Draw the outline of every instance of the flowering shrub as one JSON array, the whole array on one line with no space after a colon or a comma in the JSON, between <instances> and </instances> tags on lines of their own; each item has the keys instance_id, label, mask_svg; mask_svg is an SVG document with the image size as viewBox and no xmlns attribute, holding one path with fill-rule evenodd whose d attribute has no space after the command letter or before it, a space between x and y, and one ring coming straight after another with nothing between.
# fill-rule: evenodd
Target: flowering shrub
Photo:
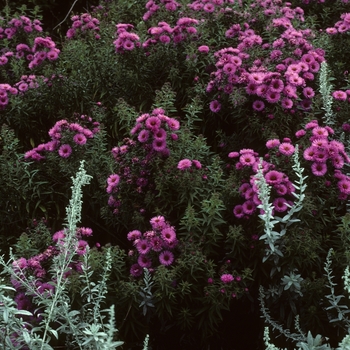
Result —
<instances>
[{"instance_id":1,"label":"flowering shrub","mask_svg":"<svg viewBox=\"0 0 350 350\"><path fill-rule=\"evenodd\" d=\"M137 349L146 340L153 349L169 348L169 341L180 349L235 348L263 348L263 331L258 302L266 324L288 336L302 348L322 346L319 334L329 338L332 347L346 342L346 330L332 328L346 320L349 303L342 299L342 276L349 263L350 127L349 121L348 28L349 2L258 0L183 0L116 1L102 0L80 14L77 6L67 10L67 19L45 32L47 10L40 18L38 10L19 8L14 13L6 6L0 16L0 211L0 248L10 257L11 265L1 261L6 273L0 287L1 309L7 305L13 316L11 325L0 319L1 328L9 329L3 341L16 348L35 348L39 342L51 347L114 348L121 344L115 340L116 325L128 348ZM91 177L85 193L81 227L65 227L65 206L70 195L69 178L80 170L81 160ZM103 299L109 304L110 325L103 323L99 307ZM269 336L265 332L265 343L275 342L276 346L285 347L283 340L266 340ZM26 327L17 332L20 318L24 320Z\"/></svg>"}]
</instances>

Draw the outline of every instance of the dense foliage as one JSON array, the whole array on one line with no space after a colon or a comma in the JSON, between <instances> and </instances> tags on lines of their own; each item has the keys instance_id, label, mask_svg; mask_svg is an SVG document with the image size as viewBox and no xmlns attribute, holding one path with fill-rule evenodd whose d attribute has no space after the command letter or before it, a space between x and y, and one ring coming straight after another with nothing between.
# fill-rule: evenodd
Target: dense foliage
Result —
<instances>
[{"instance_id":1,"label":"dense foliage","mask_svg":"<svg viewBox=\"0 0 350 350\"><path fill-rule=\"evenodd\" d=\"M203 349L262 349L265 323L299 332L299 345L318 334L328 337L331 346L337 346L347 333L347 318L338 310L348 311L349 301L342 299L344 270L349 263L350 187L350 105L349 62L350 5L349 1L215 0L153 0L145 1L104 0L82 13L68 7L69 19L55 29L52 20L56 3L52 0L52 8L42 1L31 1L32 7L4 7L0 17L0 246L2 253L14 259L13 268L2 283L10 285L15 307L34 313L26 319L28 331L40 325L41 319L35 304L38 298L19 281L24 275L40 293L50 297L58 281L53 272L61 253L61 245L73 234L75 241L65 277L66 293L76 309L87 307L87 301L79 295L85 276L102 287L105 304L114 306L118 338L124 341L123 349L139 349L148 333L150 348ZM71 179L80 169L82 160L91 179L84 189L81 227L68 228L65 209L71 197ZM76 349L77 343L67 331L50 345ZM277 337L275 345L295 347L295 343ZM112 267L107 275L105 257L107 252Z\"/></svg>"}]
</instances>

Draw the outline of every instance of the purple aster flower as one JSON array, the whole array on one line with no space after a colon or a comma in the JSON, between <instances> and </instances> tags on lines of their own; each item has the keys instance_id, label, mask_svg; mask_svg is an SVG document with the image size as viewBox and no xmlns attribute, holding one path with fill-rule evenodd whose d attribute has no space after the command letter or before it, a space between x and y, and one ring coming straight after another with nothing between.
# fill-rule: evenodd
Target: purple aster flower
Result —
<instances>
[{"instance_id":1,"label":"purple aster flower","mask_svg":"<svg viewBox=\"0 0 350 350\"><path fill-rule=\"evenodd\" d=\"M234 277L230 274L223 274L220 278L223 283L227 284L233 281L234 279Z\"/></svg>"},{"instance_id":2,"label":"purple aster flower","mask_svg":"<svg viewBox=\"0 0 350 350\"><path fill-rule=\"evenodd\" d=\"M242 205L236 205L233 210L233 214L238 218L242 218L244 216L244 212L243 207Z\"/></svg>"},{"instance_id":3,"label":"purple aster flower","mask_svg":"<svg viewBox=\"0 0 350 350\"><path fill-rule=\"evenodd\" d=\"M138 264L133 264L130 269L130 274L134 277L139 277L143 274L143 270L141 266Z\"/></svg>"},{"instance_id":4,"label":"purple aster flower","mask_svg":"<svg viewBox=\"0 0 350 350\"><path fill-rule=\"evenodd\" d=\"M254 101L252 106L255 111L262 111L265 107L265 106L264 102L260 100L255 100L257 101Z\"/></svg>"},{"instance_id":5,"label":"purple aster flower","mask_svg":"<svg viewBox=\"0 0 350 350\"><path fill-rule=\"evenodd\" d=\"M88 244L85 240L79 240L77 244L76 251L77 254L79 255L83 255L87 252Z\"/></svg>"},{"instance_id":6,"label":"purple aster flower","mask_svg":"<svg viewBox=\"0 0 350 350\"><path fill-rule=\"evenodd\" d=\"M72 153L72 149L70 145L68 144L64 144L62 145L61 145L58 151L59 155L64 158L68 158L71 154Z\"/></svg>"},{"instance_id":7,"label":"purple aster flower","mask_svg":"<svg viewBox=\"0 0 350 350\"><path fill-rule=\"evenodd\" d=\"M166 148L166 140L164 139L154 139L152 143L152 146L155 151L159 152L163 152Z\"/></svg>"},{"instance_id":8,"label":"purple aster flower","mask_svg":"<svg viewBox=\"0 0 350 350\"><path fill-rule=\"evenodd\" d=\"M146 143L149 138L149 130L144 129L142 130L141 130L138 136L138 138L139 142L144 143L145 141Z\"/></svg>"},{"instance_id":9,"label":"purple aster flower","mask_svg":"<svg viewBox=\"0 0 350 350\"><path fill-rule=\"evenodd\" d=\"M252 166L255 162L256 160L253 154L247 153L244 154L240 156L240 161L243 166Z\"/></svg>"},{"instance_id":10,"label":"purple aster flower","mask_svg":"<svg viewBox=\"0 0 350 350\"><path fill-rule=\"evenodd\" d=\"M271 139L266 142L266 147L269 149L271 149L279 146L280 145L280 141L277 139Z\"/></svg>"},{"instance_id":11,"label":"purple aster flower","mask_svg":"<svg viewBox=\"0 0 350 350\"><path fill-rule=\"evenodd\" d=\"M151 259L145 255L140 255L137 262L138 262L139 266L143 268L147 268L151 267L152 263Z\"/></svg>"},{"instance_id":12,"label":"purple aster flower","mask_svg":"<svg viewBox=\"0 0 350 350\"><path fill-rule=\"evenodd\" d=\"M314 162L311 167L312 173L316 176L321 176L325 175L327 171L327 167L325 163Z\"/></svg>"},{"instance_id":13,"label":"purple aster flower","mask_svg":"<svg viewBox=\"0 0 350 350\"><path fill-rule=\"evenodd\" d=\"M265 178L266 182L270 185L280 184L283 180L283 173L273 170L271 170L265 174Z\"/></svg>"},{"instance_id":14,"label":"purple aster flower","mask_svg":"<svg viewBox=\"0 0 350 350\"><path fill-rule=\"evenodd\" d=\"M154 131L158 130L161 124L161 120L158 117L152 116L148 118L147 119L145 123L146 127L151 130Z\"/></svg>"},{"instance_id":15,"label":"purple aster flower","mask_svg":"<svg viewBox=\"0 0 350 350\"><path fill-rule=\"evenodd\" d=\"M153 217L150 221L150 225L151 224L153 229L161 229L165 228L166 224L165 219L163 216L155 216L157 217Z\"/></svg>"},{"instance_id":16,"label":"purple aster flower","mask_svg":"<svg viewBox=\"0 0 350 350\"><path fill-rule=\"evenodd\" d=\"M148 240L142 239L140 239L136 244L136 249L137 249L139 253L145 255L150 251L151 247L149 244Z\"/></svg>"},{"instance_id":17,"label":"purple aster flower","mask_svg":"<svg viewBox=\"0 0 350 350\"><path fill-rule=\"evenodd\" d=\"M167 266L171 265L172 264L174 260L174 256L172 252L165 250L167 251L163 251L159 256L159 260L162 265Z\"/></svg>"},{"instance_id":18,"label":"purple aster flower","mask_svg":"<svg viewBox=\"0 0 350 350\"><path fill-rule=\"evenodd\" d=\"M183 171L184 170L185 170L191 167L192 163L192 161L188 159L182 159L184 160L180 160L177 166L178 169Z\"/></svg>"},{"instance_id":19,"label":"purple aster flower","mask_svg":"<svg viewBox=\"0 0 350 350\"><path fill-rule=\"evenodd\" d=\"M107 181L108 185L112 186L114 187L118 185L120 181L120 176L117 174L112 174L108 177Z\"/></svg>"},{"instance_id":20,"label":"purple aster flower","mask_svg":"<svg viewBox=\"0 0 350 350\"><path fill-rule=\"evenodd\" d=\"M169 244L170 242L170 244L176 240L176 235L175 231L172 227L168 227L161 230L161 236L166 243Z\"/></svg>"},{"instance_id":21,"label":"purple aster flower","mask_svg":"<svg viewBox=\"0 0 350 350\"><path fill-rule=\"evenodd\" d=\"M244 214L248 215L252 215L256 209L256 205L255 204L252 200L247 200L249 201L244 202L243 205L242 204Z\"/></svg>"},{"instance_id":22,"label":"purple aster flower","mask_svg":"<svg viewBox=\"0 0 350 350\"><path fill-rule=\"evenodd\" d=\"M288 143L284 142L279 145L279 150L283 155L290 156L294 153L295 149L295 147L290 143Z\"/></svg>"},{"instance_id":23,"label":"purple aster flower","mask_svg":"<svg viewBox=\"0 0 350 350\"><path fill-rule=\"evenodd\" d=\"M273 201L273 205L275 209L275 211L279 212L283 212L287 210L288 209L287 204L286 206L287 200L283 197L278 197Z\"/></svg>"},{"instance_id":24,"label":"purple aster flower","mask_svg":"<svg viewBox=\"0 0 350 350\"><path fill-rule=\"evenodd\" d=\"M347 97L347 94L345 92L338 90L336 91L334 91L332 95L336 100L342 101L346 101Z\"/></svg>"},{"instance_id":25,"label":"purple aster flower","mask_svg":"<svg viewBox=\"0 0 350 350\"><path fill-rule=\"evenodd\" d=\"M221 104L216 100L214 100L210 102L210 110L214 113L215 113L219 112L221 108Z\"/></svg>"},{"instance_id":26,"label":"purple aster flower","mask_svg":"<svg viewBox=\"0 0 350 350\"><path fill-rule=\"evenodd\" d=\"M130 241L133 241L137 239L140 239L142 235L142 233L138 230L132 230L134 231L130 231L127 235L127 239Z\"/></svg>"},{"instance_id":27,"label":"purple aster flower","mask_svg":"<svg viewBox=\"0 0 350 350\"><path fill-rule=\"evenodd\" d=\"M338 187L341 193L348 195L350 194L350 181L347 179L345 179L338 182Z\"/></svg>"},{"instance_id":28,"label":"purple aster flower","mask_svg":"<svg viewBox=\"0 0 350 350\"><path fill-rule=\"evenodd\" d=\"M84 145L86 143L87 139L85 135L81 133L77 133L73 138L74 142L79 145Z\"/></svg>"},{"instance_id":29,"label":"purple aster flower","mask_svg":"<svg viewBox=\"0 0 350 350\"><path fill-rule=\"evenodd\" d=\"M170 129L173 130L178 130L180 128L180 124L176 119L170 118L167 121L167 123Z\"/></svg>"}]
</instances>

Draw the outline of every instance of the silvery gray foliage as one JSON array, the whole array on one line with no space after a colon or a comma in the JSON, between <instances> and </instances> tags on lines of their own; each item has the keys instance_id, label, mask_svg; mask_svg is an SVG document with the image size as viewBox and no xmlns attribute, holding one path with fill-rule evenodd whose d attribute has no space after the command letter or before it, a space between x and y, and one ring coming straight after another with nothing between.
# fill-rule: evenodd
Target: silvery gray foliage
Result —
<instances>
[{"instance_id":1,"label":"silvery gray foliage","mask_svg":"<svg viewBox=\"0 0 350 350\"><path fill-rule=\"evenodd\" d=\"M290 275L285 275L282 279L281 285L282 284L284 290L289 290L301 296L302 296L301 287L301 283L302 283L304 279L302 278L300 274L297 274L293 271L288 274Z\"/></svg>"},{"instance_id":2,"label":"silvery gray foliage","mask_svg":"<svg viewBox=\"0 0 350 350\"><path fill-rule=\"evenodd\" d=\"M151 289L153 284L152 277L148 269L144 267L144 278L143 280L145 284L145 287L142 287L140 292L139 293L142 299L140 304L139 306L143 308L143 315L146 316L148 309L148 307L154 307L153 300L153 295Z\"/></svg>"},{"instance_id":3,"label":"silvery gray foliage","mask_svg":"<svg viewBox=\"0 0 350 350\"><path fill-rule=\"evenodd\" d=\"M347 328L350 328L350 321L346 315L350 312L347 305L341 305L339 304L342 298L346 297L343 295L335 295L334 288L337 284L333 282L333 272L331 266L332 262L331 260L331 256L333 252L333 249L330 249L327 255L326 261L324 269L325 271L325 275L327 278L328 282L327 286L330 290L330 294L326 296L330 305L325 310L333 310L337 313L337 317L330 319L330 323L341 321L344 323ZM345 269L344 275L346 275L346 271Z\"/></svg>"},{"instance_id":4,"label":"silvery gray foliage","mask_svg":"<svg viewBox=\"0 0 350 350\"><path fill-rule=\"evenodd\" d=\"M69 270L69 265L75 256L77 242L76 233L77 224L81 221L82 197L82 187L90 182L91 176L87 175L84 168L84 162L82 161L78 172L73 180L72 197L66 210L67 214L67 221L65 229L66 236L62 244L58 245L59 253L54 259L50 271L52 275L52 284L55 288L51 294L40 294L35 285L34 277L27 277L17 266L15 271L12 264L16 259L10 250L10 262L5 262L3 256L0 256L0 264L3 268L3 272L17 280L27 293L33 296L33 302L38 308L42 321L34 328L22 321L21 316L33 316L30 312L23 310L18 310L16 303L13 299L15 289L4 285L0 285L0 349L7 349L20 350L26 344L30 350L46 350L53 349L49 344L52 336L58 339L61 333L71 336L71 341L77 348L87 350L101 350L114 349L121 346L124 342L114 340L116 332L115 324L114 305L106 310L101 310L101 304L107 292L107 281L112 263L112 259L109 251L107 251L105 269L99 282L95 284L91 281L92 273L89 268L88 259L88 251L84 257L82 278L85 283L82 293L85 303L82 310L71 310L71 302L66 288L68 281L64 274ZM53 321L61 325L56 329L52 328ZM109 323L104 322L107 313L109 317Z\"/></svg>"},{"instance_id":5,"label":"silvery gray foliage","mask_svg":"<svg viewBox=\"0 0 350 350\"><path fill-rule=\"evenodd\" d=\"M328 65L324 60L321 64L319 79L320 91L322 98L323 102L323 106L322 108L325 112L324 116L323 117L324 122L328 125L333 125L335 124L334 117L332 109L333 99L331 92L333 88L329 81L328 74L329 72Z\"/></svg>"},{"instance_id":6,"label":"silvery gray foliage","mask_svg":"<svg viewBox=\"0 0 350 350\"><path fill-rule=\"evenodd\" d=\"M292 207L287 204L290 208L290 209L284 217L274 216L272 215L273 205L269 202L270 198L271 186L268 185L262 171L262 158L260 161L256 178L256 184L258 188L258 193L259 199L263 202L257 208L263 209L264 213L258 216L265 222L265 227L264 231L266 233L260 237L260 240L265 240L265 244L270 248L266 249L266 253L263 259L264 262L274 255L275 259L275 264L277 269L278 258L283 256L280 240L286 233L287 229L292 223L299 222L300 220L292 216L302 209L305 196L305 191L307 186L305 182L307 176L303 176L303 169L300 163L298 145L296 145L294 154L293 155L293 165L292 167L298 179L293 184L295 188L299 191L299 193L293 192L294 197L296 198ZM281 228L280 232L274 230L275 225L279 223ZM271 273L272 275L275 271L273 269Z\"/></svg>"}]
</instances>

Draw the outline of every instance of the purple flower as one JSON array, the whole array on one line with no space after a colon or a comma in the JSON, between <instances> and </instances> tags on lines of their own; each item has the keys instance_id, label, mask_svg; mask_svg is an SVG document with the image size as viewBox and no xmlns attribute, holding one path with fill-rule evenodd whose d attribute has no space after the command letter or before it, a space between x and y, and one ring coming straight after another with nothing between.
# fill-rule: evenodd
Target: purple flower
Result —
<instances>
[{"instance_id":1,"label":"purple flower","mask_svg":"<svg viewBox=\"0 0 350 350\"><path fill-rule=\"evenodd\" d=\"M283 155L290 156L294 153L295 149L295 147L290 143L284 142L279 145L279 150Z\"/></svg>"},{"instance_id":2,"label":"purple flower","mask_svg":"<svg viewBox=\"0 0 350 350\"><path fill-rule=\"evenodd\" d=\"M171 265L172 264L174 260L174 256L172 252L168 251L163 251L159 256L159 260L162 265L167 266Z\"/></svg>"},{"instance_id":3,"label":"purple flower","mask_svg":"<svg viewBox=\"0 0 350 350\"><path fill-rule=\"evenodd\" d=\"M74 142L79 145L84 145L86 143L87 139L85 135L81 133L77 133L73 138Z\"/></svg>"},{"instance_id":4,"label":"purple flower","mask_svg":"<svg viewBox=\"0 0 350 350\"><path fill-rule=\"evenodd\" d=\"M327 171L327 167L325 163L314 162L311 167L312 173L316 176L321 176L325 175Z\"/></svg>"},{"instance_id":5,"label":"purple flower","mask_svg":"<svg viewBox=\"0 0 350 350\"><path fill-rule=\"evenodd\" d=\"M280 172L273 170L271 170L265 174L265 178L266 182L270 185L280 184L282 182L283 178L283 174Z\"/></svg>"},{"instance_id":6,"label":"purple flower","mask_svg":"<svg viewBox=\"0 0 350 350\"><path fill-rule=\"evenodd\" d=\"M350 194L350 181L346 179L342 180L338 182L338 187L341 193L348 195Z\"/></svg>"},{"instance_id":7,"label":"purple flower","mask_svg":"<svg viewBox=\"0 0 350 350\"><path fill-rule=\"evenodd\" d=\"M202 53L208 53L209 51L209 47L205 45L200 46L198 47L198 51Z\"/></svg>"},{"instance_id":8,"label":"purple flower","mask_svg":"<svg viewBox=\"0 0 350 350\"><path fill-rule=\"evenodd\" d=\"M139 253L144 255L148 253L150 251L151 247L149 244L148 240L142 239L138 241L136 245L136 249L137 249Z\"/></svg>"},{"instance_id":9,"label":"purple flower","mask_svg":"<svg viewBox=\"0 0 350 350\"><path fill-rule=\"evenodd\" d=\"M140 255L138 259L138 264L143 268L147 268L151 267L152 263L151 259L145 255Z\"/></svg>"},{"instance_id":10,"label":"purple flower","mask_svg":"<svg viewBox=\"0 0 350 350\"><path fill-rule=\"evenodd\" d=\"M230 274L223 274L220 278L223 283L227 284L233 281L234 279L234 277Z\"/></svg>"},{"instance_id":11,"label":"purple flower","mask_svg":"<svg viewBox=\"0 0 350 350\"><path fill-rule=\"evenodd\" d=\"M72 149L70 145L68 144L64 144L62 145L61 145L58 151L59 155L64 158L68 158L71 154L72 153Z\"/></svg>"},{"instance_id":12,"label":"purple flower","mask_svg":"<svg viewBox=\"0 0 350 350\"><path fill-rule=\"evenodd\" d=\"M287 210L288 209L287 204L286 206L287 200L283 197L278 197L273 201L273 205L276 211L279 212L283 212Z\"/></svg>"},{"instance_id":13,"label":"purple flower","mask_svg":"<svg viewBox=\"0 0 350 350\"><path fill-rule=\"evenodd\" d=\"M238 218L242 218L244 216L244 212L243 207L242 205L236 205L233 210L233 214Z\"/></svg>"},{"instance_id":14,"label":"purple flower","mask_svg":"<svg viewBox=\"0 0 350 350\"><path fill-rule=\"evenodd\" d=\"M253 102L253 109L257 111L262 111L265 107L265 106L264 102L260 100L257 100Z\"/></svg>"},{"instance_id":15,"label":"purple flower","mask_svg":"<svg viewBox=\"0 0 350 350\"><path fill-rule=\"evenodd\" d=\"M169 244L173 243L176 239L176 235L175 230L171 227L166 227L168 228L164 228L161 232L161 236L166 243Z\"/></svg>"},{"instance_id":16,"label":"purple flower","mask_svg":"<svg viewBox=\"0 0 350 350\"><path fill-rule=\"evenodd\" d=\"M143 274L143 270L141 266L138 264L133 264L130 269L130 274L134 277L138 277L142 275Z\"/></svg>"},{"instance_id":17,"label":"purple flower","mask_svg":"<svg viewBox=\"0 0 350 350\"><path fill-rule=\"evenodd\" d=\"M188 159L182 159L184 160L180 160L177 166L178 169L183 171L191 167L192 163L192 161Z\"/></svg>"},{"instance_id":18,"label":"purple flower","mask_svg":"<svg viewBox=\"0 0 350 350\"><path fill-rule=\"evenodd\" d=\"M211 111L214 113L215 113L219 112L221 108L221 104L216 100L214 100L210 102L210 106L209 106Z\"/></svg>"}]
</instances>

